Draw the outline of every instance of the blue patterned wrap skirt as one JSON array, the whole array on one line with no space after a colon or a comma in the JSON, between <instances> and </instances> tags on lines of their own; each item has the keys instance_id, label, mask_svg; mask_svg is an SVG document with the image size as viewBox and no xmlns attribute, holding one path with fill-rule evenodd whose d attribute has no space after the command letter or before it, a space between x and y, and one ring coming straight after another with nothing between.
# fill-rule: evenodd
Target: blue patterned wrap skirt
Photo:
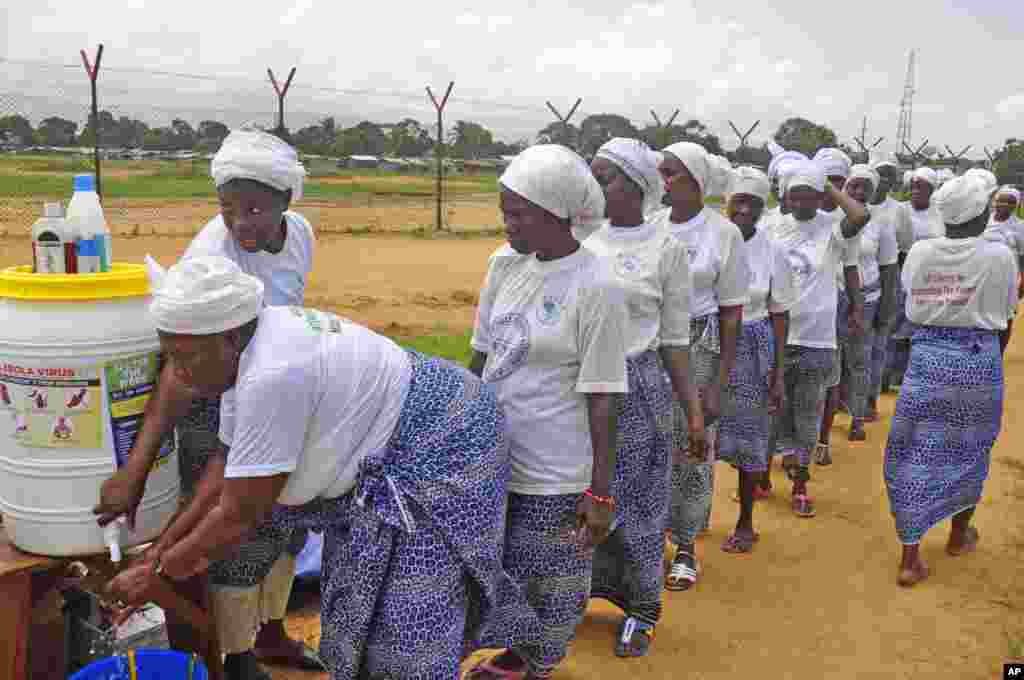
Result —
<instances>
[{"instance_id":1,"label":"blue patterned wrap skirt","mask_svg":"<svg viewBox=\"0 0 1024 680\"><path fill-rule=\"evenodd\" d=\"M668 517L673 438L673 392L663 378L664 369L656 351L651 350L627 359L629 393L620 400L617 423L618 439L613 495L616 501L615 529L607 541L597 548L594 555L591 597L606 599L621 608L626 615L648 624L656 624L660 617L664 564L664 531Z\"/></svg>"},{"instance_id":2,"label":"blue patterned wrap skirt","mask_svg":"<svg viewBox=\"0 0 1024 680\"><path fill-rule=\"evenodd\" d=\"M978 504L989 470L991 449L1000 431L1004 397L1003 364L998 334L991 331L920 326L914 334L909 366L900 391L885 453L884 475L899 540L907 546L919 543L927 530L949 517Z\"/></svg>"},{"instance_id":3,"label":"blue patterned wrap skirt","mask_svg":"<svg viewBox=\"0 0 1024 680\"><path fill-rule=\"evenodd\" d=\"M727 398L723 398L723 413L719 423L717 458L745 472L767 472L768 465L771 418L768 411L771 372L775 365L775 344L773 327L769 317L742 325L737 344L735 366L731 372Z\"/></svg>"},{"instance_id":4,"label":"blue patterned wrap skirt","mask_svg":"<svg viewBox=\"0 0 1024 680\"><path fill-rule=\"evenodd\" d=\"M510 464L504 420L493 389L462 368L443 360L410 352L414 373L396 429L386 449L363 460L354 490L343 496L294 507L276 506L273 517L276 523L323 531L321 656L337 680L412 678L447 680L457 677L461 660L473 646L480 629L506 601L523 597L502 566Z\"/></svg>"}]
</instances>

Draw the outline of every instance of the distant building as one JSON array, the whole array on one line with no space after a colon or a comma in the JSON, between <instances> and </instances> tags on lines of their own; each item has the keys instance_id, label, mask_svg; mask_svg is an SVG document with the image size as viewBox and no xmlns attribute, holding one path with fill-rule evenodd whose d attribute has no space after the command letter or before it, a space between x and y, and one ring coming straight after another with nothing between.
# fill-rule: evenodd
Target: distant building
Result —
<instances>
[{"instance_id":1,"label":"distant building","mask_svg":"<svg viewBox=\"0 0 1024 680\"><path fill-rule=\"evenodd\" d=\"M380 160L378 157L369 155L353 155L339 159L338 166L351 169L372 169L380 167Z\"/></svg>"}]
</instances>

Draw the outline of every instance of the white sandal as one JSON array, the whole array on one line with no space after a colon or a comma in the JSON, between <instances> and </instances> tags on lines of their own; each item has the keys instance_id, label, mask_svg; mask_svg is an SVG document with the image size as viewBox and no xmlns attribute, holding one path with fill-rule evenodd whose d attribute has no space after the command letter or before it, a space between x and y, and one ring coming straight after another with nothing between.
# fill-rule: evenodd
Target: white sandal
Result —
<instances>
[{"instance_id":1,"label":"white sandal","mask_svg":"<svg viewBox=\"0 0 1024 680\"><path fill-rule=\"evenodd\" d=\"M670 591L686 591L693 587L697 582L700 570L700 566L695 556L687 553L678 553L673 563L669 574L666 579L665 588ZM691 559L694 566L691 567L685 560L687 558Z\"/></svg>"}]
</instances>

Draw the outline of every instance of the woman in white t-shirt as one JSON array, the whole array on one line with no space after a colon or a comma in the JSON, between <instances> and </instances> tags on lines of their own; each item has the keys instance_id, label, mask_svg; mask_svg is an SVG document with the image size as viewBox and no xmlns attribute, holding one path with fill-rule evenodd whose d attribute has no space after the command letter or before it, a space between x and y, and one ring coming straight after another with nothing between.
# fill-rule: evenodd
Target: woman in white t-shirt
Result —
<instances>
[{"instance_id":1,"label":"woman in white t-shirt","mask_svg":"<svg viewBox=\"0 0 1024 680\"><path fill-rule=\"evenodd\" d=\"M625 614L615 645L617 656L642 656L647 653L661 610L664 570L664 530L668 517L673 441L671 424L673 399L689 404L690 430L703 435L702 413L696 390L689 382L690 302L690 269L685 245L643 218L659 208L664 189L658 169L660 156L639 140L616 138L601 146L590 166L605 192L607 221L583 245L611 262L617 285L622 289L629 314L627 333L627 362L629 393L619 402L616 470L613 488L616 505L616 530L595 552L591 597L603 598L622 608ZM691 441L691 450L704 452L700 441ZM671 385L662 379L667 370Z\"/></svg>"},{"instance_id":2,"label":"woman in white t-shirt","mask_svg":"<svg viewBox=\"0 0 1024 680\"><path fill-rule=\"evenodd\" d=\"M220 214L211 220L192 241L181 259L209 254L226 257L264 284L266 305L301 305L312 264L315 236L307 219L289 207L301 198L305 171L294 148L272 134L244 128L232 131L212 160L211 171L220 204ZM307 532L264 526L231 556L212 565L208 573L220 647L226 655L225 669L228 679L270 679L257 660L269 660L309 670L325 669L313 650L300 641L289 638L283 625L295 572L296 557L306 543ZM176 381L172 365L167 364L161 372L158 390L146 406L146 418L125 466L103 486L99 510L102 523L121 513L133 516L162 443L176 430L184 504L196 490L210 460L218 454L220 399L195 398ZM170 626L173 645L178 627Z\"/></svg>"},{"instance_id":3,"label":"woman in white t-shirt","mask_svg":"<svg viewBox=\"0 0 1024 680\"><path fill-rule=\"evenodd\" d=\"M849 250L845 241L858 235L870 217L863 205L837 190L826 179L823 167L809 160L794 162L781 172L782 188L791 213L774 225L771 234L785 252L794 276L797 298L790 310L790 324L785 353L786 401L773 427L773 439L791 462L786 472L793 481L792 508L798 517L812 517L816 514L813 502L807 492L811 454L817 442L826 391L835 371L837 347L836 321L838 298L837 276L845 264L844 258ZM819 214L823 196L827 190L845 214L837 234L831 220Z\"/></svg>"},{"instance_id":4,"label":"woman in white t-shirt","mask_svg":"<svg viewBox=\"0 0 1024 680\"><path fill-rule=\"evenodd\" d=\"M928 530L951 515L953 520L945 552L954 557L975 550L980 533L970 524L989 471L991 449L999 433L1003 409L1004 383L1002 353L1008 343L1017 300L1018 270L1016 257L1003 245L979 238L988 222L991 188L978 176L965 176L950 181L934 195L946 227L946 236L918 242L909 250L901 275L908 293L907 316L916 326L909 365L898 399L885 454L885 479L898 537L903 547L898 582L909 587L926 578L929 572L919 553L919 543Z\"/></svg>"},{"instance_id":5,"label":"woman in white t-shirt","mask_svg":"<svg viewBox=\"0 0 1024 680\"><path fill-rule=\"evenodd\" d=\"M221 396L220 451L210 465L220 484L201 484L188 510L176 518L155 550L111 582L110 590L129 604L145 602L163 577L178 581L195 576L269 518L272 524L324 530L321 651L335 680L369 677L457 677L465 643L498 612L503 594L516 590L501 564L508 460L504 422L494 390L455 364L403 350L392 341L333 314L296 307L263 307L264 285L224 257L205 256L183 260L154 283L150 314L178 378L200 395Z\"/></svg>"},{"instance_id":6,"label":"woman in white t-shirt","mask_svg":"<svg viewBox=\"0 0 1024 680\"><path fill-rule=\"evenodd\" d=\"M910 202L899 204L895 213L894 230L900 254L900 267L911 247L918 241L940 237L945 234L945 228L936 207L932 202L932 194L940 187L937 173L932 168L919 168L913 172L910 184ZM899 280L897 287L897 296L891 324L890 336L886 346L885 368L877 392L889 391L891 385L899 384L909 362L910 341L914 328L905 316L906 300L906 291Z\"/></svg>"},{"instance_id":7,"label":"woman in white t-shirt","mask_svg":"<svg viewBox=\"0 0 1024 680\"><path fill-rule=\"evenodd\" d=\"M993 198L992 213L988 226L982 238L1003 242L1013 251L1018 260L1018 266L1024 271L1024 222L1016 214L1021 198L1020 190L1008 185L1004 185L998 189ZM1022 278L1019 290L1019 297L1024 297L1024 278Z\"/></svg>"},{"instance_id":8,"label":"woman in white t-shirt","mask_svg":"<svg viewBox=\"0 0 1024 680\"><path fill-rule=\"evenodd\" d=\"M851 239L855 246L859 288L856 299L860 300L859 323L855 326L849 285L840 294L837 315L837 335L840 353L841 385L831 389L815 458L821 464L821 449L828 451L832 424L837 404L843 400L852 419L848 439L852 441L864 441L868 437L863 425L868 418L868 402L873 381L872 350L878 330L890 317L895 298L895 285L898 251L893 229L886 219L890 212L880 208L878 216L871 208L871 219L855 240ZM863 206L871 198L881 176L869 166L860 164L852 166L844 191Z\"/></svg>"},{"instance_id":9,"label":"woman in white t-shirt","mask_svg":"<svg viewBox=\"0 0 1024 680\"><path fill-rule=\"evenodd\" d=\"M847 336L860 337L864 332L864 305L859 264L860 236L845 240L840 232L841 221L845 214L827 192L823 198L820 214L830 221L838 239L845 244L844 265L837 274L839 301L837 309L837 335L840 347ZM821 421L819 440L815 450L814 460L820 466L832 465L830 438L835 414L843 400L841 396L844 369L842 351L829 381L826 401ZM822 167L827 179L837 190L842 191L849 177L853 163L846 153L836 148L823 148L812 159ZM851 356L847 353L846 358L854 361L846 368L860 375L866 370L862 355Z\"/></svg>"},{"instance_id":10,"label":"woman in white t-shirt","mask_svg":"<svg viewBox=\"0 0 1024 680\"><path fill-rule=\"evenodd\" d=\"M743 324L737 343L736 362L731 374L719 427L718 457L738 469L738 495L740 511L735 529L721 546L724 551L730 553L750 553L759 537L753 526L753 511L755 496L761 489L757 482L768 470L771 415L779 409L784 391L783 359L789 316L788 310L796 298L792 271L784 253L767 233L762 217L769 190L768 177L760 171L749 167L739 167L733 173L727 204L727 215L741 231L750 273L749 300L743 309Z\"/></svg>"},{"instance_id":11,"label":"woman in white t-shirt","mask_svg":"<svg viewBox=\"0 0 1024 680\"><path fill-rule=\"evenodd\" d=\"M701 392L707 440L712 442L717 433L717 420L721 410L722 392L735 362L737 337L740 329L742 308L748 301L749 274L741 232L717 210L704 206L705 197L725 193L731 173L728 162L710 155L698 144L683 142L664 148L660 170L672 199L672 207L653 218L654 224L682 243L688 253L692 283L690 346L690 378ZM705 461L677 460L673 466L670 517L670 539L678 548L665 587L674 591L688 590L696 584L700 570L694 546L697 535L709 522L713 489L714 448ZM676 402L675 417L676 448L686 448L689 437L686 403Z\"/></svg>"},{"instance_id":12,"label":"woman in white t-shirt","mask_svg":"<svg viewBox=\"0 0 1024 680\"><path fill-rule=\"evenodd\" d=\"M494 388L506 417L512 467L504 555L504 566L527 595L521 603L523 617L539 619L542 637L524 636L513 624L521 617L509 613L506 623L485 629L480 646L507 649L500 655L476 665L469 678L493 678L512 676L547 677L563 659L586 608L591 586L592 548L603 542L611 531L615 507L612 485L616 467L616 425L619 397L628 391L626 362L628 314L622 291L610 270L610 264L574 239L572 228L576 222L604 217L604 194L584 160L569 149L556 145L536 145L519 154L500 178L500 203L510 243L492 255L480 296L472 342L471 370Z\"/></svg>"}]
</instances>

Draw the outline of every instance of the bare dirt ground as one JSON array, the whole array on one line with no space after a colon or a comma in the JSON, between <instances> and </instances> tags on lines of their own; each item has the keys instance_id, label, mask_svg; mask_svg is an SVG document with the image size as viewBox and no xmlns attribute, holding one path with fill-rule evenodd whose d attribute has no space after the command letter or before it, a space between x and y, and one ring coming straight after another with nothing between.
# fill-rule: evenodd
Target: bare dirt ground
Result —
<instances>
[{"instance_id":1,"label":"bare dirt ground","mask_svg":"<svg viewBox=\"0 0 1024 680\"><path fill-rule=\"evenodd\" d=\"M436 223L436 200L429 196L380 196L367 192L340 199L322 200L304 200L295 208L308 218L320 234L431 231ZM110 199L105 205L106 217L115 236L190 236L196 234L209 219L217 214L218 208L214 201L169 199ZM501 227L496 194L475 194L446 199L443 208L443 221L454 233L493 231ZM7 197L0 204L0 237L27 237L32 224L41 212L41 202Z\"/></svg>"},{"instance_id":2,"label":"bare dirt ground","mask_svg":"<svg viewBox=\"0 0 1024 680\"><path fill-rule=\"evenodd\" d=\"M932 578L910 591L895 585L898 547L885 493L881 463L894 396L883 397L881 422L868 426L869 442L849 445L844 439L849 421L840 415L833 437L835 465L812 470L811 491L819 505L816 519L795 519L787 504L788 483L780 473L775 479L776 497L757 505L755 521L762 537L753 555L727 556L719 548L735 521L737 506L728 499L737 482L731 468L718 466L712 533L700 541L704 570L699 586L689 593L666 593L664 617L649 657L638 660L618 660L612 653L619 612L602 602L591 605L567 660L554 677L564 680L591 678L699 678L831 679L946 678L987 680L1001 676L1001 664L1020 652L1024 637L1024 581L1020 578L1024 544L1024 458L1017 439L1024 441L1024 423L1015 419L1017 403L1024 405L1024 340L1019 339L1008 349L1006 404L1002 435L993 453L991 474L975 520L983 537L977 553L953 559L943 553L949 522L933 530L923 542L923 555L932 568ZM489 253L500 243L494 239L422 239L405 236L353 236L322 234L307 303L328 308L379 329L408 333L445 328L462 331L472 323L474 304ZM145 252L170 265L188 243L184 237L140 237L115 240L117 261L139 261ZM320 636L315 598L296 610L287 624L294 634L315 645ZM0 266L25 263L29 256L27 239L0 239ZM322 675L273 669L276 680L314 679Z\"/></svg>"}]
</instances>

